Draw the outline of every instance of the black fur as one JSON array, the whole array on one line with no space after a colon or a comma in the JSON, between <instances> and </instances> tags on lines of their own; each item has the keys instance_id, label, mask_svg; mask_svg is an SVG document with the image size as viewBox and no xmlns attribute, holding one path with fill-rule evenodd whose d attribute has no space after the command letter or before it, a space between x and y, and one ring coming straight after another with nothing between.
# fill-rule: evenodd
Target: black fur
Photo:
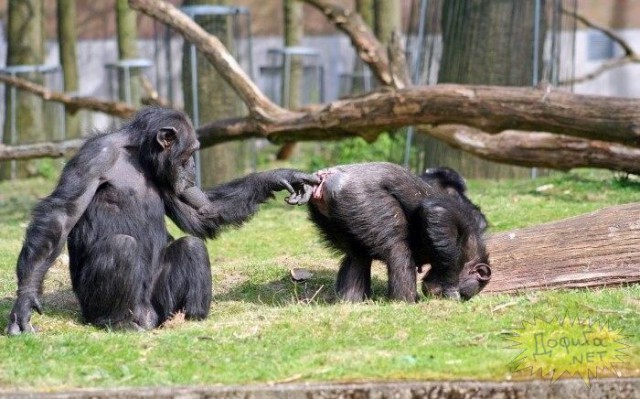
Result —
<instances>
[{"instance_id":1,"label":"black fur","mask_svg":"<svg viewBox=\"0 0 640 399\"><path fill-rule=\"evenodd\" d=\"M430 184L397 165L386 163L368 163L333 167L317 173L324 181L316 189L309 205L310 216L330 245L345 254L337 277L337 293L340 298L351 301L360 301L371 296L371 262L375 259L386 262L388 274L388 294L390 298L412 302L416 300L416 268L428 263L432 268L424 281L429 284L428 292L467 299L482 289L488 280L479 281L472 285L468 280L476 278L476 265L487 265L488 259L482 237L485 225L479 223L475 212L482 213L462 194L454 196L440 184ZM459 291L464 286L464 292Z\"/></svg>"},{"instance_id":2,"label":"black fur","mask_svg":"<svg viewBox=\"0 0 640 399\"><path fill-rule=\"evenodd\" d=\"M456 170L446 167L428 168L420 177L423 181L432 186L438 187L446 191L463 203L463 208L470 210L477 226L481 231L485 231L488 226L488 222L485 216L477 205L473 204L466 195L467 186L463 177Z\"/></svg>"},{"instance_id":3,"label":"black fur","mask_svg":"<svg viewBox=\"0 0 640 399\"><path fill-rule=\"evenodd\" d=\"M210 262L203 239L214 237L224 226L241 224L255 213L259 205L269 199L276 190L304 191L305 185L317 183L317 178L294 170L283 169L253 174L203 192L195 185L195 172L192 155L200 147L192 124L184 113L170 109L148 108L137 113L133 120L115 132L98 135L90 139L66 165L55 190L35 207L17 266L18 296L9 317L8 333L15 334L33 330L29 323L32 309L41 311L40 298L44 275L68 241L72 285L80 304L84 319L90 323L114 328L149 329L157 326L175 312L182 311L188 319L207 318L212 296ZM164 216L169 216L180 228L193 236L174 240L167 232Z\"/></svg>"}]
</instances>

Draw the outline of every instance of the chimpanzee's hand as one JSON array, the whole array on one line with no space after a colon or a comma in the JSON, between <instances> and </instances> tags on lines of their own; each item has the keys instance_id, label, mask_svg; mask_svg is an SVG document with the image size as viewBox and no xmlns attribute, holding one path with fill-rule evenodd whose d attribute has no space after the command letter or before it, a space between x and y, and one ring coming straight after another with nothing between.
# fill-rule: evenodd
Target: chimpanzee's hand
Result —
<instances>
[{"instance_id":1,"label":"chimpanzee's hand","mask_svg":"<svg viewBox=\"0 0 640 399\"><path fill-rule=\"evenodd\" d=\"M314 186L318 185L321 181L318 176L301 172L293 169L279 169L271 172L272 182L272 186L271 187L273 191L279 191L286 189L291 195L285 199L288 204L295 205L302 205L307 203L312 194Z\"/></svg>"},{"instance_id":2,"label":"chimpanzee's hand","mask_svg":"<svg viewBox=\"0 0 640 399\"><path fill-rule=\"evenodd\" d=\"M16 300L9 316L9 323L7 329L7 334L11 336L18 335L22 333L31 333L36 331L30 323L32 309L35 309L38 313L42 314L42 308L37 293L33 292L34 293L21 293Z\"/></svg>"}]
</instances>

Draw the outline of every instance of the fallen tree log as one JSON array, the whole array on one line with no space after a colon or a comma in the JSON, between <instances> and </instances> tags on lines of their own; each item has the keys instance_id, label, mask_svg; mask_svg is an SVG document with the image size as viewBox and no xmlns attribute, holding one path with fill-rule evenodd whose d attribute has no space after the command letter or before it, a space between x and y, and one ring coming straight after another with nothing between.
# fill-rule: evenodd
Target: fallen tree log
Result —
<instances>
[{"instance_id":1,"label":"fallen tree log","mask_svg":"<svg viewBox=\"0 0 640 399\"><path fill-rule=\"evenodd\" d=\"M640 282L640 202L626 205L614 206L580 216L512 231L504 232L491 235L487 242L493 272L492 279L484 292L503 293L510 293L563 288L600 287Z\"/></svg>"}]
</instances>

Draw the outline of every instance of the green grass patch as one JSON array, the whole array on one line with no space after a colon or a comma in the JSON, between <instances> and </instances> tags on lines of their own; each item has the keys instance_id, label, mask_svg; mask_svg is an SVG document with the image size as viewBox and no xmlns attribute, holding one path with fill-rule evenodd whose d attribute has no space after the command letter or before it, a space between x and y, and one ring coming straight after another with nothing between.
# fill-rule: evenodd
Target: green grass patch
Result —
<instances>
[{"instance_id":1,"label":"green grass patch","mask_svg":"<svg viewBox=\"0 0 640 399\"><path fill-rule=\"evenodd\" d=\"M0 336L0 390L20 389L55 390L86 387L97 387L241 384L292 381L347 381L425 379L476 379L495 380L528 378L528 374L514 372L509 363L519 352L510 348L509 337L528 320L567 316L603 321L627 334L628 355L620 369L625 376L640 376L640 286L530 293L525 295L481 295L466 304L434 299L411 305L386 301L386 276L383 265L374 266L374 300L356 306L336 302L333 286L339 258L324 247L303 208L286 207L281 196L267 205L241 229L225 231L217 240L207 243L213 267L214 297L210 316L205 322L173 322L165 328L143 333L110 332L82 324L65 266L52 266L45 282L45 314L32 316L40 333L12 338ZM470 182L470 196L485 210L493 231L517 228L585 213L605 206L638 201L640 194L639 182L616 179L609 173L582 171L531 180ZM38 179L0 183L0 328L4 331L15 294L15 265L32 205L54 187L50 180ZM288 271L295 267L308 268L315 276L305 284L292 284ZM180 234L174 226L171 233Z\"/></svg>"}]
</instances>

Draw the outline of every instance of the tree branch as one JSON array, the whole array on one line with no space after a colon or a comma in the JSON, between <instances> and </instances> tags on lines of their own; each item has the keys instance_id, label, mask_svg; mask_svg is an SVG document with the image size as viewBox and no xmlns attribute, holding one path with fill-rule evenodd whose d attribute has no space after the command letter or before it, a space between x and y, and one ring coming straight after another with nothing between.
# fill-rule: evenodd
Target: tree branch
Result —
<instances>
[{"instance_id":1,"label":"tree branch","mask_svg":"<svg viewBox=\"0 0 640 399\"><path fill-rule=\"evenodd\" d=\"M302 0L320 11L339 29L348 35L360 58L371 67L372 72L384 85L394 85L393 78L390 69L386 50L376 38L374 34L358 13L335 4L331 1L323 0Z\"/></svg>"},{"instance_id":2,"label":"tree branch","mask_svg":"<svg viewBox=\"0 0 640 399\"><path fill-rule=\"evenodd\" d=\"M47 142L43 143L27 144L8 146L0 144L0 161L9 160L21 160L48 157L54 158L71 156L73 154L79 149L84 142L84 139L75 139L58 142Z\"/></svg>"},{"instance_id":3,"label":"tree branch","mask_svg":"<svg viewBox=\"0 0 640 399\"><path fill-rule=\"evenodd\" d=\"M533 88L451 85L443 85L412 87L400 90L375 92L359 97L336 101L308 112L287 115L267 121L254 119L237 119L214 122L197 129L204 146L250 136L266 138L274 142L316 140L328 140L357 136L373 141L381 131L411 125L464 124L493 134L508 130L546 132L623 144L634 147L640 147L640 100L634 99L581 95L558 91L546 92Z\"/></svg>"},{"instance_id":4,"label":"tree branch","mask_svg":"<svg viewBox=\"0 0 640 399\"><path fill-rule=\"evenodd\" d=\"M463 125L442 125L435 127L420 127L419 132L424 133L441 140L454 147L487 160L514 165L533 167L542 167L560 170L567 170L580 167L591 167L622 171L633 174L640 174L640 149L601 141L577 138L542 132L526 132L509 130L493 135L484 132L480 130Z\"/></svg>"},{"instance_id":5,"label":"tree branch","mask_svg":"<svg viewBox=\"0 0 640 399\"><path fill-rule=\"evenodd\" d=\"M135 113L136 109L126 103L106 101L93 97L73 97L64 93L52 91L43 86L22 78L14 77L7 75L0 74L0 81L6 84L32 93L48 101L58 102L64 104L68 112L74 113L81 109L87 109L93 111L100 112L122 118L129 118Z\"/></svg>"},{"instance_id":6,"label":"tree branch","mask_svg":"<svg viewBox=\"0 0 640 399\"><path fill-rule=\"evenodd\" d=\"M291 113L272 102L266 96L245 73L237 62L217 37L209 34L194 21L171 4L160 0L129 0L129 4L132 8L145 14L169 26L180 34L197 48L211 63L222 77L233 89L247 106L250 112L260 118L269 119L277 115Z\"/></svg>"},{"instance_id":7,"label":"tree branch","mask_svg":"<svg viewBox=\"0 0 640 399\"><path fill-rule=\"evenodd\" d=\"M581 22L586 26L601 32L622 47L624 55L607 61L593 71L583 76L560 82L559 85L567 85L581 83L591 80L610 70L618 68L631 63L640 63L640 55L633 50L629 43L615 32L605 27L597 25L585 17L575 12L562 9L562 12L572 17Z\"/></svg>"},{"instance_id":8,"label":"tree branch","mask_svg":"<svg viewBox=\"0 0 640 399\"><path fill-rule=\"evenodd\" d=\"M603 33L613 41L617 43L623 48L625 55L630 56L636 54L629 44L620 36L614 31L603 26L598 25L588 19L582 15L572 11L567 10L562 8L563 13L572 17L579 21L588 27L599 31Z\"/></svg>"},{"instance_id":9,"label":"tree branch","mask_svg":"<svg viewBox=\"0 0 640 399\"><path fill-rule=\"evenodd\" d=\"M575 78L563 81L558 84L562 85L566 85L582 83L592 80L596 78L602 74L610 70L614 69L619 68L625 65L635 63L640 63L640 56L624 56L617 58L611 59L604 63L594 70L582 76Z\"/></svg>"}]
</instances>

